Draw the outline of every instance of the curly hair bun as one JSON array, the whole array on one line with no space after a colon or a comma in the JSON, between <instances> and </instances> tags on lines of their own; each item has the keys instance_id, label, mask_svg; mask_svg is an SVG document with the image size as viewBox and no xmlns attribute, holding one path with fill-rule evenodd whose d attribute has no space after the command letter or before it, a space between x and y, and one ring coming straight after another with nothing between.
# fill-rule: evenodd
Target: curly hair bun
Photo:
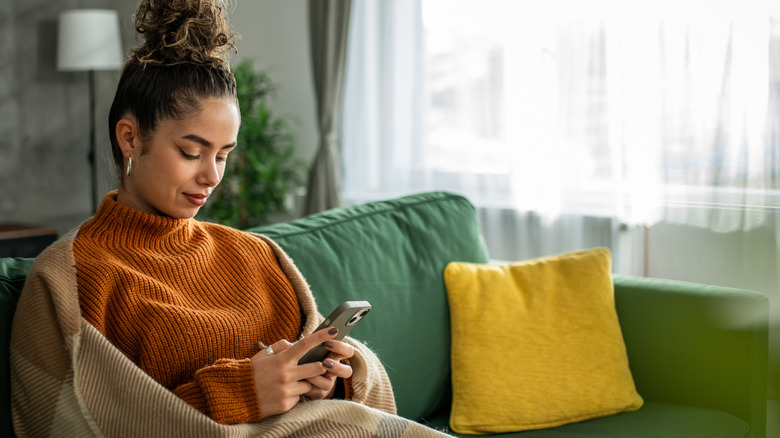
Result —
<instances>
[{"instance_id":1,"label":"curly hair bun","mask_svg":"<svg viewBox=\"0 0 780 438\"><path fill-rule=\"evenodd\" d=\"M219 66L227 66L228 51L236 52L236 35L230 31L225 11L225 0L141 0L134 17L136 30L144 40L143 44L133 49L131 56L141 64L172 65L190 63Z\"/></svg>"}]
</instances>

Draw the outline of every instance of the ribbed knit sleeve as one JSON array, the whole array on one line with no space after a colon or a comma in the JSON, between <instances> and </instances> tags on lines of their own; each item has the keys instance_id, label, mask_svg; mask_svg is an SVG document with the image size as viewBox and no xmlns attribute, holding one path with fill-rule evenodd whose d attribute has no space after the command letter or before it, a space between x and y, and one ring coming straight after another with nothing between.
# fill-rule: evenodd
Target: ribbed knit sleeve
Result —
<instances>
[{"instance_id":1,"label":"ribbed knit sleeve","mask_svg":"<svg viewBox=\"0 0 780 438\"><path fill-rule=\"evenodd\" d=\"M182 399L216 421L225 424L230 424L261 421L262 417L254 384L254 380L251 362L247 359L235 360L223 359L218 361L213 365L202 368L196 372L194 381L179 386L173 390Z\"/></svg>"}]
</instances>

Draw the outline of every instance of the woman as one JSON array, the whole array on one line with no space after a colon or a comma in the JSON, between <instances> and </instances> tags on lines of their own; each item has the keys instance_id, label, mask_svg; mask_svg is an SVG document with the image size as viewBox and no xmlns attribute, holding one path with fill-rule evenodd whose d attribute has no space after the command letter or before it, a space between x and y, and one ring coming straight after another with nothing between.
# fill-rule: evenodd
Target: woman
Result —
<instances>
[{"instance_id":1,"label":"woman","mask_svg":"<svg viewBox=\"0 0 780 438\"><path fill-rule=\"evenodd\" d=\"M322 318L303 278L283 251L267 238L192 219L222 178L229 154L235 147L240 122L235 83L224 55L235 46L220 5L209 0L140 1L134 22L144 41L126 61L108 118L114 159L121 176L119 189L107 195L94 216L41 254L30 271L15 317L12 338L12 406L15 430L19 436L236 435L330 433L341 436L395 430L419 436L436 433L389 414L395 413L392 391L384 369L370 350L353 340L335 341L336 329L312 332ZM323 361L298 366L298 359L319 343L331 352ZM319 401L337 398L353 402Z\"/></svg>"}]
</instances>

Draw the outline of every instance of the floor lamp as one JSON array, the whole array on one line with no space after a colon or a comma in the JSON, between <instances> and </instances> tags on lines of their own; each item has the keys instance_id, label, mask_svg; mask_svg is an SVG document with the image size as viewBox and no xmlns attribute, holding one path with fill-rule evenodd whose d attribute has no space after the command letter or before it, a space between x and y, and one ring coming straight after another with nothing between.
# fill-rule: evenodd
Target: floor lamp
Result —
<instances>
[{"instance_id":1,"label":"floor lamp","mask_svg":"<svg viewBox=\"0 0 780 438\"><path fill-rule=\"evenodd\" d=\"M66 10L60 14L59 23L57 57L57 70L62 71L88 71L90 124L89 122L89 142L90 148L88 158L91 168L92 202L92 212L97 210L97 172L95 130L95 84L94 75L96 70L118 70L122 64L122 54L118 15L116 11L96 9Z\"/></svg>"}]
</instances>

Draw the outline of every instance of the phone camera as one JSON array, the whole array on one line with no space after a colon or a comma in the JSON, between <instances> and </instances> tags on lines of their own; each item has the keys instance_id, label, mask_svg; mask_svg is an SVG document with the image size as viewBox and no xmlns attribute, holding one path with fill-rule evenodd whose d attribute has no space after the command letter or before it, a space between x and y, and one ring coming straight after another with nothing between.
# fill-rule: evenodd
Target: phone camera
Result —
<instances>
[{"instance_id":1,"label":"phone camera","mask_svg":"<svg viewBox=\"0 0 780 438\"><path fill-rule=\"evenodd\" d=\"M347 324L349 326L354 326L358 322L368 313L368 309L364 309L366 310L363 310L359 313L355 313L349 320Z\"/></svg>"}]
</instances>

